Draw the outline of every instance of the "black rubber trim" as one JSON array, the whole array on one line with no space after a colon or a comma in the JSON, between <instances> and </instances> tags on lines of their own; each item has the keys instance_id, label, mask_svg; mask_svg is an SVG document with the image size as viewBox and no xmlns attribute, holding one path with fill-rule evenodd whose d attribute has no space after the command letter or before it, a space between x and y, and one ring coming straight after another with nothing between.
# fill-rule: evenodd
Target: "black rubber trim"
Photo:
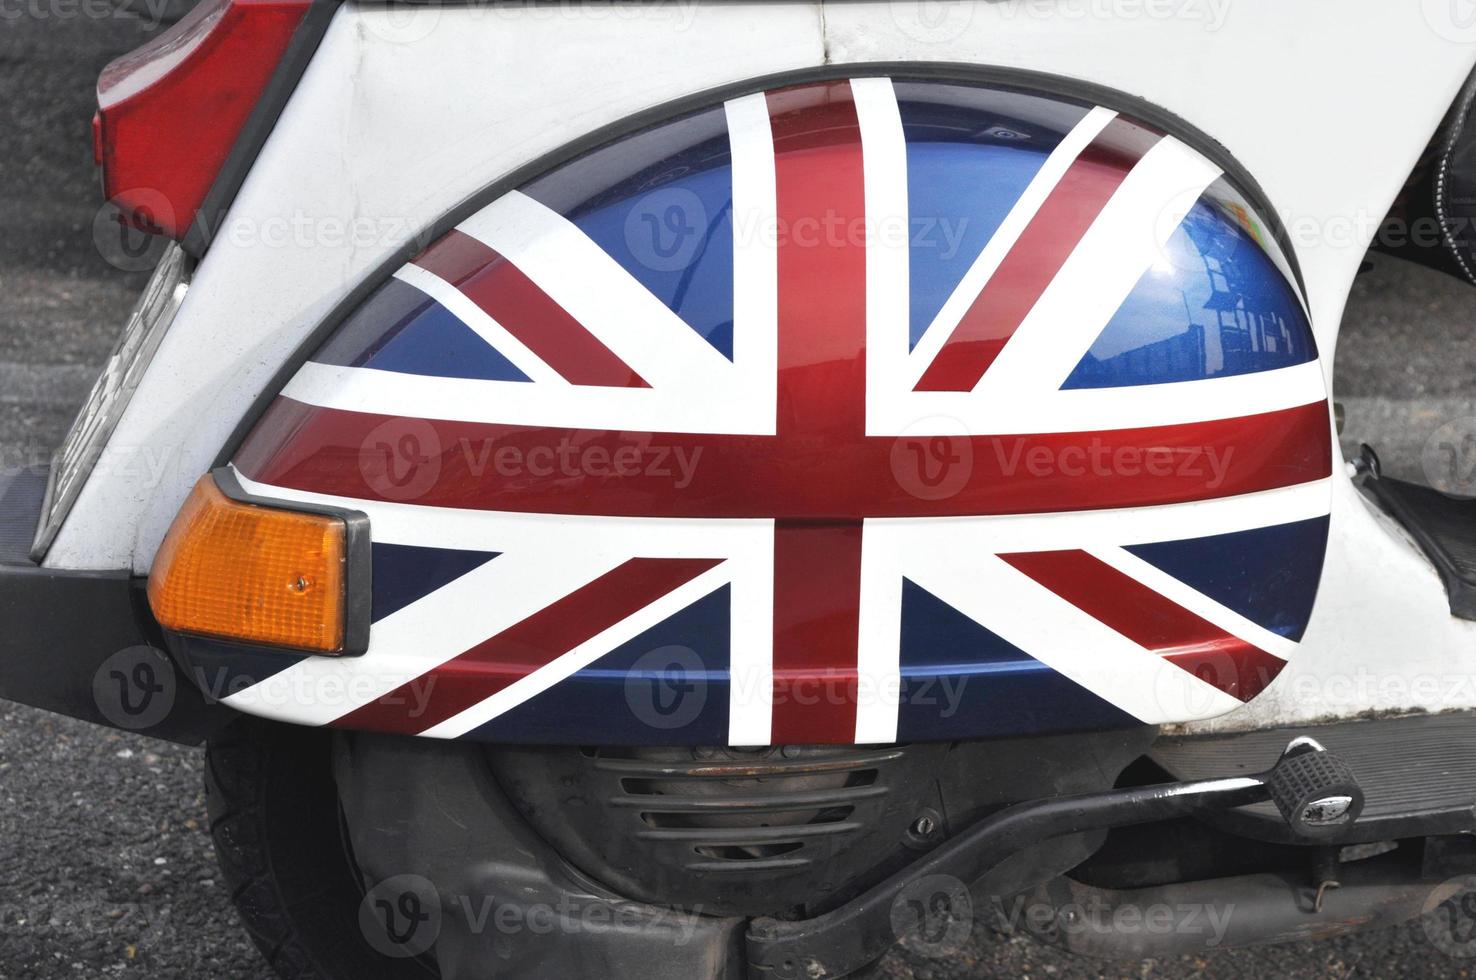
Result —
<instances>
[{"instance_id":1,"label":"black rubber trim","mask_svg":"<svg viewBox=\"0 0 1476 980\"><path fill-rule=\"evenodd\" d=\"M1162 107L1101 85L1054 74L1011 68L953 63L871 62L827 66L776 73L695 93L634 114L596 130L513 171L474 194L406 243L347 295L289 357L240 421L218 456L216 466L227 464L260 418L302 365L383 282L433 241L499 197L558 166L623 137L730 99L788 85L845 78L886 76L899 81L932 81L982 85L1029 94L1048 95L1085 105L1111 108L1174 136L1220 166L1226 179L1261 216L1286 258L1304 300L1311 304L1298 261L1286 230L1264 190L1223 145L1198 128Z\"/></svg>"},{"instance_id":2,"label":"black rubber trim","mask_svg":"<svg viewBox=\"0 0 1476 980\"><path fill-rule=\"evenodd\" d=\"M1465 143L1468 147L1471 142L1470 126L1472 109L1476 104L1476 72L1472 72L1453 105L1441 149L1435 179L1434 206L1442 231L1442 238L1448 252L1459 268L1462 277L1469 283L1476 284L1476 271L1473 267L1473 257L1457 237L1462 236L1467 243L1471 241L1471 230L1462 216L1452 214L1450 193L1452 181L1452 164ZM1469 208L1471 201L1462 202Z\"/></svg>"},{"instance_id":3,"label":"black rubber trim","mask_svg":"<svg viewBox=\"0 0 1476 980\"><path fill-rule=\"evenodd\" d=\"M359 656L368 650L372 609L372 544L369 519L363 512L292 500L282 500L251 494L243 488L232 470L227 467L219 467L211 474L224 495L234 501L267 508L334 517L344 522L346 534L345 594L345 633L343 650L333 656ZM259 647L265 651L278 648Z\"/></svg>"},{"instance_id":4,"label":"black rubber trim","mask_svg":"<svg viewBox=\"0 0 1476 980\"><path fill-rule=\"evenodd\" d=\"M308 65L315 55L333 17L344 0L313 0L290 41L281 61L249 116L181 243L184 250L197 259L203 257L215 235L222 227L226 215Z\"/></svg>"},{"instance_id":5,"label":"black rubber trim","mask_svg":"<svg viewBox=\"0 0 1476 980\"><path fill-rule=\"evenodd\" d=\"M1451 615L1462 619L1476 620L1476 500L1454 498L1428 487L1387 477L1379 476L1365 481L1364 486L1393 515L1416 542L1435 567L1446 589Z\"/></svg>"},{"instance_id":6,"label":"black rubber trim","mask_svg":"<svg viewBox=\"0 0 1476 980\"><path fill-rule=\"evenodd\" d=\"M164 650L163 639L149 609L142 582L126 571L66 571L30 566L0 565L0 698L90 722L176 742L197 745L236 716L232 710L208 703ZM141 715L136 723L114 703L105 705L98 693L112 690L111 670L119 670L125 683L142 662L151 672L149 680L172 699L162 719Z\"/></svg>"}]
</instances>

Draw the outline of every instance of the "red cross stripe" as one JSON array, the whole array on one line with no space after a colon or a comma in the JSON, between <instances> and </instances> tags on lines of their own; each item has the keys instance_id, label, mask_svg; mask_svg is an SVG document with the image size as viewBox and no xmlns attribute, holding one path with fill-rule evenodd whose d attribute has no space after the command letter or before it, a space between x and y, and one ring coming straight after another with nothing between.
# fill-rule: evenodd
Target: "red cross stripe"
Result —
<instances>
[{"instance_id":1,"label":"red cross stripe","mask_svg":"<svg viewBox=\"0 0 1476 980\"><path fill-rule=\"evenodd\" d=\"M761 649L772 744L853 743L864 727L859 699L869 662L864 622L900 634L900 611L891 619L867 620L876 529L912 519L1060 515L1219 500L1313 484L1332 472L1327 402L1237 384L1205 396L1179 422L1092 429L1071 391L1063 431L1039 431L1006 406L995 429L954 434L878 434L908 430L877 420L901 417L896 399L964 399L994 380L1020 350L1009 343L1043 343L1031 317L1063 267L1155 148L1174 141L1118 117L1081 138L973 301L949 306L956 321L927 366L895 371L882 357L904 358L875 283L878 256L865 233L885 173L872 157L875 116L864 82L806 84L763 95L774 172L755 173L751 154L739 161L739 116L730 115L735 238L739 237L740 166L748 188L759 187L778 233L770 252L748 253L734 260L733 289L759 292L751 255L772 256L767 312L757 328L735 314L731 356L698 339L693 372L733 370L731 391L673 385L670 364L643 349L647 324L602 321L587 297L536 263L557 250L548 242L575 227L534 199L551 218L507 230L468 221L413 260L402 277L468 322L484 313L482 338L512 337L541 373L519 380L446 378L324 360L274 401L233 458L250 482L297 493L471 513L482 527L520 537L535 522L525 516L605 520L581 526L613 557L558 597L420 660L396 650L393 676L371 699L328 721L346 727L459 736L494 717L475 710L664 599L689 604L736 555L705 543L664 549L646 542L638 522L751 522L762 573L772 571L772 622L751 616L747 650ZM984 553L997 570L1204 681L1214 698L1249 700L1284 664L1284 646L1261 637L1265 650L1094 555L1054 544L1006 548L985 540ZM751 424L710 423L701 398L730 399L758 362L772 381ZM1113 421L1159 421L1135 388ZM674 319L682 337L650 324L650 345L679 347L696 335ZM570 258L570 267L605 276L615 260ZM756 328L773 342L771 361L753 359ZM739 612L734 605L732 685L737 691ZM1275 402L1239 411L1238 391ZM931 566L962 583L980 570ZM945 600L969 607L966 584ZM557 239L572 256L587 240ZM867 389L907 377L885 393Z\"/></svg>"}]
</instances>

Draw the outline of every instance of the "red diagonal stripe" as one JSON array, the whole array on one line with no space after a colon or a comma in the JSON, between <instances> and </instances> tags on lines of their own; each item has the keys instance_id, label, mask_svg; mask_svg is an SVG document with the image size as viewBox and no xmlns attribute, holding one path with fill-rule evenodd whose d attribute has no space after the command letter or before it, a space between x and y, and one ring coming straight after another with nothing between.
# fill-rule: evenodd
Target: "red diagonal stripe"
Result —
<instances>
[{"instance_id":1,"label":"red diagonal stripe","mask_svg":"<svg viewBox=\"0 0 1476 980\"><path fill-rule=\"evenodd\" d=\"M1082 550L1003 554L1003 560L1128 639L1156 653L1222 691L1246 702L1262 691L1286 664L1283 660L1223 630L1128 575Z\"/></svg>"},{"instance_id":2,"label":"red diagonal stripe","mask_svg":"<svg viewBox=\"0 0 1476 980\"><path fill-rule=\"evenodd\" d=\"M649 387L645 381L511 262L478 240L454 229L413 262L455 286L552 369L573 384L618 387Z\"/></svg>"},{"instance_id":3,"label":"red diagonal stripe","mask_svg":"<svg viewBox=\"0 0 1476 980\"><path fill-rule=\"evenodd\" d=\"M849 82L840 81L771 92L767 99L776 156L776 210L780 231L778 254L778 403L774 446L854 446L865 440L865 348L866 324L865 180L859 120ZM859 521L814 525L776 522L774 549L773 694L772 740L777 743L850 743L855 735L862 526Z\"/></svg>"},{"instance_id":4,"label":"red diagonal stripe","mask_svg":"<svg viewBox=\"0 0 1476 980\"><path fill-rule=\"evenodd\" d=\"M918 391L968 391L973 389L1030 312L1127 174L1161 135L1118 118L1114 118L1071 164L974 301L916 386Z\"/></svg>"},{"instance_id":5,"label":"red diagonal stripe","mask_svg":"<svg viewBox=\"0 0 1476 980\"><path fill-rule=\"evenodd\" d=\"M338 719L334 724L344 728L416 733L426 730L475 705L544 666L719 564L721 559L633 558L417 679Z\"/></svg>"}]
</instances>

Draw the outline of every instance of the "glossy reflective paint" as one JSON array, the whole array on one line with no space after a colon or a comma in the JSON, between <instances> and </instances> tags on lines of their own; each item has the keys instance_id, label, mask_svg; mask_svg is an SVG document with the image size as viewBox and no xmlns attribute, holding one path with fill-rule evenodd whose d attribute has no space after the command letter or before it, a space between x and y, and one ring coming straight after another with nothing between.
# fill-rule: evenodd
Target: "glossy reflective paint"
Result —
<instances>
[{"instance_id":1,"label":"glossy reflective paint","mask_svg":"<svg viewBox=\"0 0 1476 980\"><path fill-rule=\"evenodd\" d=\"M1193 189L1178 218L1211 224L1229 190L1216 167L1170 136L1100 107L972 86L864 77L781 88L687 115L589 153L497 201L426 249L358 309L292 382L236 455L235 468L264 494L350 501L371 515L378 573L400 583L418 567L435 580L409 598L376 596L376 634L359 664L266 661L231 703L266 715L308 718L270 696L275 682L345 670L368 684L353 705L312 705L310 716L342 727L509 740L681 742L724 730L731 744L857 742L1091 729L1210 716L1251 699L1272 681L1296 646L1236 588L1213 598L1124 547L1196 540L1213 528L1269 532L1268 562L1312 589L1291 615L1306 622L1322 549L1290 531L1326 512L1332 452L1326 401L1314 363L1253 362L1228 392L1209 371L1070 391L1065 376L1105 334L1180 317L1213 259L1159 251L1177 232L1174 198ZM1260 294L1288 297L1282 329L1311 337L1284 260L1268 244L1212 297L1217 312ZM940 253L929 230L986 226ZM628 724L594 711L624 684ZM1182 268L1178 293L1135 285ZM462 623L467 641L433 639L446 615ZM586 569L565 567L574 539L595 559ZM672 704L630 691L670 683ZM487 590L475 607L447 605L467 589ZM490 586L503 573L523 580L509 593ZM1183 519L1150 527L1157 511Z\"/></svg>"},{"instance_id":2,"label":"glossy reflective paint","mask_svg":"<svg viewBox=\"0 0 1476 980\"><path fill-rule=\"evenodd\" d=\"M1296 290L1278 270L1264 245L1268 231L1222 181L1199 201L1168 241L1163 259L1148 270L1064 385L1069 388L1095 388L1233 376L1305 363L1317 358L1317 346Z\"/></svg>"},{"instance_id":3,"label":"glossy reflective paint","mask_svg":"<svg viewBox=\"0 0 1476 980\"><path fill-rule=\"evenodd\" d=\"M136 227L178 239L183 239L307 13L311 0L204 0L173 27L104 68L98 83L98 110L94 123L95 157L102 170L104 194Z\"/></svg>"},{"instance_id":4,"label":"glossy reflective paint","mask_svg":"<svg viewBox=\"0 0 1476 980\"><path fill-rule=\"evenodd\" d=\"M1135 93L1198 126L1243 163L1292 225L1325 374L1349 287L1363 259L1362 216L1384 215L1476 59L1459 23L1442 22L1440 6L1348 0L1335 16L1320 7L1254 0L1212 27L1192 17L1023 18L1014 4L962 4L939 23L935 4L844 2L765 4L738 2L634 6L617 19L592 11L552 19L535 7L505 9L492 19L476 8L426 7L407 23L400 11L363 4L343 8L268 141L228 220L237 233L219 237L109 449L130 461L90 480L45 560L50 567L148 571L154 551L196 478L215 464L238 422L293 353L342 299L414 235L486 185L572 140L670 100L775 72L820 66L907 62L954 71L1032 69ZM1338 465L1334 467L1327 561L1315 609L1282 677L1250 704L1194 728L1230 730L1379 712L1476 708L1476 625L1450 617L1442 584L1418 549L1359 494ZM917 343L962 273L956 263L938 263L946 275L924 275L924 258L941 254L923 243L913 248L911 341ZM596 713L633 722L619 677L664 677L638 660L648 651L629 644L588 671L609 681ZM556 687L488 724L495 737L566 729ZM1008 727L1037 716L1043 701L971 686L953 720L981 711ZM362 216L353 235L312 235L265 247L254 232L299 215ZM677 644L727 633L714 608L744 598L715 592L672 621L661 637ZM1230 540L1239 532L1208 517L1195 525L1142 527L1132 511L1116 519L1121 539ZM709 711L699 721L708 735L727 730L725 670L706 673ZM970 205L976 221L941 237L971 259L992 232L983 209ZM698 296L711 323L723 323L721 291L691 290L681 315L695 325ZM903 669L934 645L918 643L909 584ZM965 191L936 181L912 180L908 196L952 200ZM946 170L969 147L927 147L925 166ZM1286 576L1262 575L1258 605L1275 610ZM1304 520L1272 498L1261 502L1255 521ZM1042 158L1016 155L1012 201ZM1036 404L1023 420L1063 432L1049 405ZM1054 520L1064 546L1079 548L1083 530ZM463 531L440 541L450 548L493 543ZM1086 689L1047 669L1052 695ZM253 672L277 670L293 657L252 657ZM942 544L962 535L981 551L993 545L951 525ZM1228 602L1215 575L1196 584ZM377 520L381 535L393 533L395 509ZM979 636L974 621L961 616L957 635ZM1020 519L989 522L996 540ZM397 414L427 402L416 390ZM1203 563L1227 561L1220 544ZM484 584L493 564L467 577ZM545 549L565 546L540 530ZM1075 718L1098 717L1078 702ZM310 705L295 714L320 718Z\"/></svg>"},{"instance_id":5,"label":"glossy reflective paint","mask_svg":"<svg viewBox=\"0 0 1476 980\"><path fill-rule=\"evenodd\" d=\"M1060 433L955 434L953 422L942 433L870 437L829 424L761 436L539 427L418 418L413 426L397 416L351 410L322 410L288 397L276 402L236 458L237 465L262 482L344 497L393 501L407 498L401 487L414 486L413 500L423 505L494 511L633 517L779 518L801 520L1017 514L1171 503L1276 489L1326 478L1331 466L1326 404L1316 402L1290 409L1189 424ZM793 390L784 379L780 390L829 393L824 385L810 383Z\"/></svg>"}]
</instances>

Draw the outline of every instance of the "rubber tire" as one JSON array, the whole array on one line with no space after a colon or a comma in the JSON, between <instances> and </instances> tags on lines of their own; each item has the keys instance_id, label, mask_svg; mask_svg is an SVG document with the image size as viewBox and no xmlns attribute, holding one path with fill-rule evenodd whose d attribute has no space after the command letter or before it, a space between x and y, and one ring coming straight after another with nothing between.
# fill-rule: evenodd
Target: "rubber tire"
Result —
<instances>
[{"instance_id":1,"label":"rubber tire","mask_svg":"<svg viewBox=\"0 0 1476 980\"><path fill-rule=\"evenodd\" d=\"M211 832L222 874L246 930L272 969L284 980L430 980L438 974L422 960L386 958L371 947L358 926L363 884L343 834L339 802L331 767L332 735L328 732L242 718L207 743L205 781Z\"/></svg>"}]
</instances>

